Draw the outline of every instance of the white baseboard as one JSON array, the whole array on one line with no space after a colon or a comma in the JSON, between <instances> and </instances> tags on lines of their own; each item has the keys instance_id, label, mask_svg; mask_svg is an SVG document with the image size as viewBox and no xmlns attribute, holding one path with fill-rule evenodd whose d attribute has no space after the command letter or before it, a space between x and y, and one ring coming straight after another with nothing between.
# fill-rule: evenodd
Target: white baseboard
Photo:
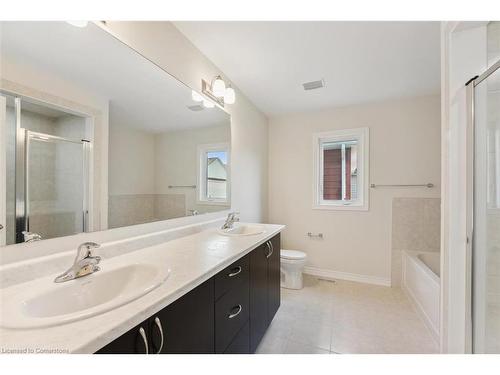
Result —
<instances>
[{"instance_id":1,"label":"white baseboard","mask_svg":"<svg viewBox=\"0 0 500 375\"><path fill-rule=\"evenodd\" d=\"M372 276L357 274L326 269L309 266L304 267L304 273L310 275L320 277L326 279L336 279L352 281L363 283L385 286L391 286L391 282L390 278L387 278Z\"/></svg>"}]
</instances>

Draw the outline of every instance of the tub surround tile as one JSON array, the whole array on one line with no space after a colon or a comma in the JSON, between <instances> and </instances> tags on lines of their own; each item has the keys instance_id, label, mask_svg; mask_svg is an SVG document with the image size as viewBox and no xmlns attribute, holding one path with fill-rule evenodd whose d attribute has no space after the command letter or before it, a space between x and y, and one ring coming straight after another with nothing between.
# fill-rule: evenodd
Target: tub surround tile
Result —
<instances>
[{"instance_id":1,"label":"tub surround tile","mask_svg":"<svg viewBox=\"0 0 500 375\"><path fill-rule=\"evenodd\" d=\"M114 228L170 219L182 217L186 216L186 198L184 194L128 194L126 195L112 195L109 197L108 224L110 228Z\"/></svg>"},{"instance_id":2,"label":"tub surround tile","mask_svg":"<svg viewBox=\"0 0 500 375\"><path fill-rule=\"evenodd\" d=\"M154 215L157 220L163 220L185 216L186 214L186 196L183 194L155 194L154 209Z\"/></svg>"},{"instance_id":3,"label":"tub surround tile","mask_svg":"<svg viewBox=\"0 0 500 375\"><path fill-rule=\"evenodd\" d=\"M401 286L402 268L402 250L418 251L440 252L440 208L441 202L440 198L393 198L392 205L392 229L391 252L391 285L395 287Z\"/></svg>"},{"instance_id":4,"label":"tub surround tile","mask_svg":"<svg viewBox=\"0 0 500 375\"><path fill-rule=\"evenodd\" d=\"M392 249L419 251L439 251L440 245L440 198L394 198L392 205Z\"/></svg>"},{"instance_id":5,"label":"tub surround tile","mask_svg":"<svg viewBox=\"0 0 500 375\"><path fill-rule=\"evenodd\" d=\"M441 211L440 207L441 203L441 199L435 198L437 199L423 199L423 207L422 230L421 235L423 239L423 248L420 250L427 251L431 251L440 252L440 231Z\"/></svg>"}]
</instances>

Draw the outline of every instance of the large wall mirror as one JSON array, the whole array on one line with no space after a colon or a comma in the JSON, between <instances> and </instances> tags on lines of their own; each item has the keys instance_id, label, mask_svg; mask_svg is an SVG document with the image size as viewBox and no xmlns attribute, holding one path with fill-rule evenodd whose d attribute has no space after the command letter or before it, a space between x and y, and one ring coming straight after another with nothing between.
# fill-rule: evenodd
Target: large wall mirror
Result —
<instances>
[{"instance_id":1,"label":"large wall mirror","mask_svg":"<svg viewBox=\"0 0 500 375\"><path fill-rule=\"evenodd\" d=\"M46 239L84 232L108 229L228 209L230 205L230 116L220 107L198 101L199 95L113 36L97 24L89 23L84 27L77 27L65 22L0 22L1 73L0 90L0 159L1 163L0 198L1 245Z\"/></svg>"}]
</instances>

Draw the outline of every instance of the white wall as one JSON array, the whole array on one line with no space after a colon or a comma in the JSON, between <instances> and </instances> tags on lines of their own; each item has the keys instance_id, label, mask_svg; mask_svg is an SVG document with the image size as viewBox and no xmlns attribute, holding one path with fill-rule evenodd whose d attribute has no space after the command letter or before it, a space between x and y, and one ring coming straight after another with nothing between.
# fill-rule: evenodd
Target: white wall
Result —
<instances>
[{"instance_id":1,"label":"white wall","mask_svg":"<svg viewBox=\"0 0 500 375\"><path fill-rule=\"evenodd\" d=\"M156 152L156 158L155 162L157 173L156 177L155 190L156 194L185 194L186 204L186 210L197 210L202 213L224 210L226 206L207 204L198 204L196 197L197 189L186 188L169 189L168 185L197 185L198 169L198 145L212 143L229 143L231 136L230 129L228 125L191 129L182 131L168 132L158 135L155 142Z\"/></svg>"},{"instance_id":2,"label":"white wall","mask_svg":"<svg viewBox=\"0 0 500 375\"><path fill-rule=\"evenodd\" d=\"M237 98L235 104L225 107L231 116L232 125L231 130L232 160L232 208L240 211L242 220L251 221L265 221L267 212L267 175L268 133L267 118L235 87ZM157 22L121 21L117 22L109 21L106 27L114 34L188 86L201 91L201 79L211 80L216 74L224 74L209 60L181 33L169 22Z\"/></svg>"},{"instance_id":3,"label":"white wall","mask_svg":"<svg viewBox=\"0 0 500 375\"><path fill-rule=\"evenodd\" d=\"M470 350L470 328L468 279L467 270L468 265L466 235L466 186L467 182L466 169L466 144L467 108L465 82L484 71L487 66L486 22L447 22L442 25L442 57L441 61L442 93L442 195L441 292L441 351L451 353L463 353Z\"/></svg>"},{"instance_id":4,"label":"white wall","mask_svg":"<svg viewBox=\"0 0 500 375\"><path fill-rule=\"evenodd\" d=\"M198 145L212 143L229 143L231 135L229 124L160 133L155 133L134 128L122 123L116 123L110 117L109 138L109 181L108 220L110 228L125 226L182 216L189 215L191 210L197 210L200 214L228 209L229 205L197 204L197 189L187 188L169 188L169 185L198 185Z\"/></svg>"},{"instance_id":5,"label":"white wall","mask_svg":"<svg viewBox=\"0 0 500 375\"><path fill-rule=\"evenodd\" d=\"M391 213L393 197L440 197L440 105L439 96L427 96L331 109L316 112L293 114L270 119L269 130L269 222L287 224L282 236L284 248L303 250L308 253L308 265L323 269L362 276L374 282L388 283L390 279L391 265ZM369 212L318 210L312 210L312 136L313 132L352 128L370 127L370 182L380 184L415 184L431 182L437 186L432 189L419 188L401 189L370 189ZM306 232L322 232L325 236L324 240L308 239Z\"/></svg>"},{"instance_id":6,"label":"white wall","mask_svg":"<svg viewBox=\"0 0 500 375\"><path fill-rule=\"evenodd\" d=\"M114 124L111 118L109 130L109 148L108 152L109 156L109 183L109 195L136 194L155 194L155 134L142 131L120 124Z\"/></svg>"}]
</instances>

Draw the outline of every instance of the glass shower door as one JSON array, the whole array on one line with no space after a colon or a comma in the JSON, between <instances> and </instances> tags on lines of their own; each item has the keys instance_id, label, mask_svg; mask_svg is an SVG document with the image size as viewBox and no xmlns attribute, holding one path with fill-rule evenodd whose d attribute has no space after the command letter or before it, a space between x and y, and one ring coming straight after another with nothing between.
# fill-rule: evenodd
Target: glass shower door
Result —
<instances>
[{"instance_id":1,"label":"glass shower door","mask_svg":"<svg viewBox=\"0 0 500 375\"><path fill-rule=\"evenodd\" d=\"M493 68L490 73L475 86L474 111L474 177L473 222L472 271L472 303L473 353L500 353L500 60Z\"/></svg>"},{"instance_id":2,"label":"glass shower door","mask_svg":"<svg viewBox=\"0 0 500 375\"><path fill-rule=\"evenodd\" d=\"M30 232L39 234L43 239L59 237L84 232L86 224L85 196L86 166L85 154L86 141L76 141L41 133L26 131L26 166L25 164L27 193L25 198L27 229Z\"/></svg>"}]
</instances>

